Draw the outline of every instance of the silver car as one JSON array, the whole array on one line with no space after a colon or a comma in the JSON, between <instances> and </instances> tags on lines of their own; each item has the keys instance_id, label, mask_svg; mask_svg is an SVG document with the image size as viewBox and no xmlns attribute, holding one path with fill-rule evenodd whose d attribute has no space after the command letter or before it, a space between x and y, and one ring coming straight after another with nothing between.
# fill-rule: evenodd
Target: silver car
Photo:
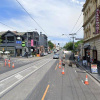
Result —
<instances>
[{"instance_id":1,"label":"silver car","mask_svg":"<svg viewBox=\"0 0 100 100\"><path fill-rule=\"evenodd\" d=\"M53 59L59 59L59 54L54 54L53 57Z\"/></svg>"}]
</instances>

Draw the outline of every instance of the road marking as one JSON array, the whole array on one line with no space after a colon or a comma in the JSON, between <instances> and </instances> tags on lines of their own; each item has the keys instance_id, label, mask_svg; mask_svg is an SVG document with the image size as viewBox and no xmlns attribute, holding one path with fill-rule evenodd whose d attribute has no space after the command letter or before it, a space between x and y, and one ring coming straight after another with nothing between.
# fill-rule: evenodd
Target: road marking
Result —
<instances>
[{"instance_id":1,"label":"road marking","mask_svg":"<svg viewBox=\"0 0 100 100\"><path fill-rule=\"evenodd\" d=\"M41 100L45 100L44 99L50 86L48 85L45 91Z\"/></svg>"},{"instance_id":2,"label":"road marking","mask_svg":"<svg viewBox=\"0 0 100 100\"><path fill-rule=\"evenodd\" d=\"M55 70L57 70L58 64L58 62L55 68Z\"/></svg>"},{"instance_id":3,"label":"road marking","mask_svg":"<svg viewBox=\"0 0 100 100\"><path fill-rule=\"evenodd\" d=\"M30 67L24 69L16 73L11 76L9 76L6 78L0 81L0 83L1 83L6 80L12 77L13 77L18 74L27 70L32 68L31 64L30 63ZM38 64L45 62L44 61L44 60L40 62L38 60L39 63ZM36 64L35 63L35 65L36 65ZM34 67L34 66L33 65L33 67Z\"/></svg>"},{"instance_id":4,"label":"road marking","mask_svg":"<svg viewBox=\"0 0 100 100\"><path fill-rule=\"evenodd\" d=\"M17 81L5 89L1 92L0 93L1 96L3 94L11 88L13 87L21 81L28 77L29 76L33 73L37 71L38 70L51 61L50 59L48 62L44 63L41 67L36 69L28 74Z\"/></svg>"},{"instance_id":5,"label":"road marking","mask_svg":"<svg viewBox=\"0 0 100 100\"><path fill-rule=\"evenodd\" d=\"M75 71L76 73L76 70Z\"/></svg>"},{"instance_id":6,"label":"road marking","mask_svg":"<svg viewBox=\"0 0 100 100\"><path fill-rule=\"evenodd\" d=\"M22 78L23 76L19 74L18 74L14 77L18 79L18 80Z\"/></svg>"},{"instance_id":7,"label":"road marking","mask_svg":"<svg viewBox=\"0 0 100 100\"><path fill-rule=\"evenodd\" d=\"M85 85L83 80L81 80L84 85Z\"/></svg>"}]
</instances>

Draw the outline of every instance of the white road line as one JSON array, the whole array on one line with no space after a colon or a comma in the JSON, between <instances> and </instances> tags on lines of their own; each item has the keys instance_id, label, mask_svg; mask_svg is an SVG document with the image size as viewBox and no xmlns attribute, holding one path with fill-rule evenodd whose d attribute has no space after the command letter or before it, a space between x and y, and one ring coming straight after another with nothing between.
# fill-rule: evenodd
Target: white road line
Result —
<instances>
[{"instance_id":1,"label":"white road line","mask_svg":"<svg viewBox=\"0 0 100 100\"><path fill-rule=\"evenodd\" d=\"M23 78L23 76L19 74L18 74L14 77L17 78L18 80L22 78Z\"/></svg>"},{"instance_id":2,"label":"white road line","mask_svg":"<svg viewBox=\"0 0 100 100\"><path fill-rule=\"evenodd\" d=\"M76 70L75 71L76 73Z\"/></svg>"},{"instance_id":3,"label":"white road line","mask_svg":"<svg viewBox=\"0 0 100 100\"><path fill-rule=\"evenodd\" d=\"M85 85L83 80L81 80L84 85Z\"/></svg>"},{"instance_id":4,"label":"white road line","mask_svg":"<svg viewBox=\"0 0 100 100\"><path fill-rule=\"evenodd\" d=\"M52 60L50 60L44 64L39 68L38 68L26 75L27 76L22 77L22 79L20 79L7 88L1 92L0 91L0 95L4 94L4 93L14 86L21 81L30 75L38 70L49 62Z\"/></svg>"},{"instance_id":5,"label":"white road line","mask_svg":"<svg viewBox=\"0 0 100 100\"><path fill-rule=\"evenodd\" d=\"M1 83L6 80L20 73L25 71L26 70L30 69L32 67L28 67L28 68L23 69L25 70L20 71L15 74L13 74L13 75L6 78L0 81L0 83ZM38 63L39 64L41 63L44 62L44 60ZM35 65L36 65L36 64L35 63Z\"/></svg>"}]
</instances>

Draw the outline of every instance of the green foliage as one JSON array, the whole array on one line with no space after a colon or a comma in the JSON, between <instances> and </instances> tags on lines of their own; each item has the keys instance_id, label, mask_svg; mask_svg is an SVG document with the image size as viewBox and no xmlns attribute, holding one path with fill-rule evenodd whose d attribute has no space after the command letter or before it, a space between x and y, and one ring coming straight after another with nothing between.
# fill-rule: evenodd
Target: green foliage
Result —
<instances>
[{"instance_id":1,"label":"green foliage","mask_svg":"<svg viewBox=\"0 0 100 100\"><path fill-rule=\"evenodd\" d=\"M2 40L0 35L0 45L2 41Z\"/></svg>"},{"instance_id":2,"label":"green foliage","mask_svg":"<svg viewBox=\"0 0 100 100\"><path fill-rule=\"evenodd\" d=\"M54 45L51 41L48 41L48 46L51 48L49 49L53 49Z\"/></svg>"},{"instance_id":3,"label":"green foliage","mask_svg":"<svg viewBox=\"0 0 100 100\"><path fill-rule=\"evenodd\" d=\"M73 43L71 42L67 43L66 44L64 47L66 50L73 50Z\"/></svg>"},{"instance_id":4,"label":"green foliage","mask_svg":"<svg viewBox=\"0 0 100 100\"><path fill-rule=\"evenodd\" d=\"M79 40L81 41L77 41L74 45L76 50L76 48L80 45L79 44L83 43L83 40Z\"/></svg>"},{"instance_id":5,"label":"green foliage","mask_svg":"<svg viewBox=\"0 0 100 100\"><path fill-rule=\"evenodd\" d=\"M70 43L65 43L67 44L63 47L67 50L69 50L73 51L73 42L68 42ZM79 41L76 41L78 42L74 43L75 50L76 50L79 44L84 42L83 41L83 40Z\"/></svg>"}]
</instances>

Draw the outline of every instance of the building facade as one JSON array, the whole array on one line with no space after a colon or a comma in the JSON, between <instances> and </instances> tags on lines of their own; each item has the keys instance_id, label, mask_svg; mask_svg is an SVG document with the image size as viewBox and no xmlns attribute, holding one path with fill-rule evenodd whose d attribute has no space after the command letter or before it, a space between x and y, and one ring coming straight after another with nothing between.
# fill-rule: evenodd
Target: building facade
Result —
<instances>
[{"instance_id":1,"label":"building facade","mask_svg":"<svg viewBox=\"0 0 100 100\"><path fill-rule=\"evenodd\" d=\"M99 31L99 34L96 34L96 9L98 9L100 11L100 0L86 0L85 4L84 4L83 8L82 12L83 10L84 21L83 25L84 33L84 48L83 46L84 51L83 53L86 58L88 57L86 56L90 56L90 60L92 57L94 61L94 63L100 63L100 33ZM100 13L98 15L99 19L97 20L100 22ZM99 30L100 30L100 23L99 24L98 26Z\"/></svg>"},{"instance_id":2,"label":"building facade","mask_svg":"<svg viewBox=\"0 0 100 100\"><path fill-rule=\"evenodd\" d=\"M27 51L30 55L31 54L34 52L37 53L38 49L37 51L37 47L39 46L39 36L38 32L32 31L34 32L20 32L12 31L9 31L5 32L0 32L1 37L2 39L2 43L0 45L0 51L4 50L5 51L9 51L11 56L24 56Z\"/></svg>"},{"instance_id":3,"label":"building facade","mask_svg":"<svg viewBox=\"0 0 100 100\"><path fill-rule=\"evenodd\" d=\"M39 42L40 48L41 46L44 47L44 52L48 52L48 38L44 33L43 35L40 31ZM40 52L41 52L41 51L40 50Z\"/></svg>"}]
</instances>

